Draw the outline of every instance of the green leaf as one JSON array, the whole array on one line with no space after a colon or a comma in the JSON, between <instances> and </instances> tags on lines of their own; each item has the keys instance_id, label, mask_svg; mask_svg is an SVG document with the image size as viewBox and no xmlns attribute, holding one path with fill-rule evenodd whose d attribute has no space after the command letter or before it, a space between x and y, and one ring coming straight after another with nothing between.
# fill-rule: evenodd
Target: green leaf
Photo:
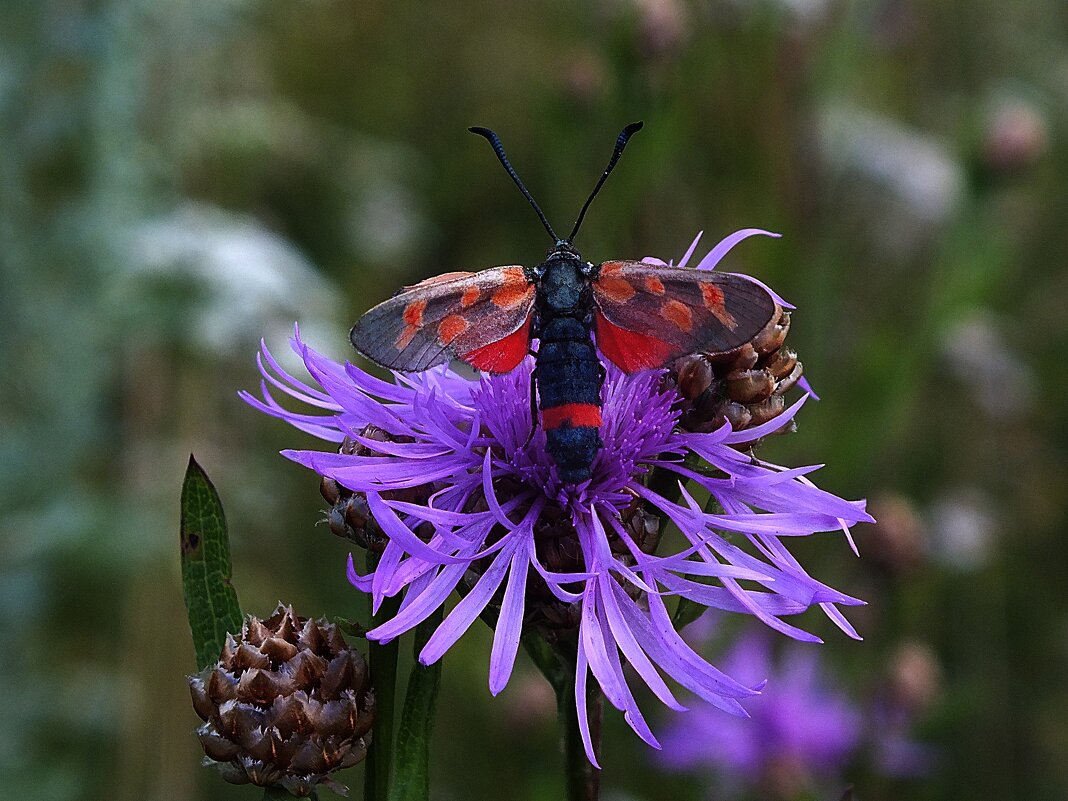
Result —
<instances>
[{"instance_id":1,"label":"green leaf","mask_svg":"<svg viewBox=\"0 0 1068 801\"><path fill-rule=\"evenodd\" d=\"M429 796L429 778L430 744L442 667L442 659L431 665L422 665L418 660L419 653L443 619L444 609L440 608L417 627L413 647L414 662L409 677L406 694L398 730L394 767L394 783L389 797L390 801L426 801Z\"/></svg>"},{"instance_id":2,"label":"green leaf","mask_svg":"<svg viewBox=\"0 0 1068 801\"><path fill-rule=\"evenodd\" d=\"M389 801L394 741L393 736L398 659L400 638L396 638L387 643L368 641L368 660L376 701L376 712L371 734L372 738L365 766L365 780L364 795L365 801ZM371 629L390 619L398 612L401 599L399 595L385 598L378 612L371 616ZM367 573L374 572L379 560L378 555L368 551L366 555Z\"/></svg>"},{"instance_id":3,"label":"green leaf","mask_svg":"<svg viewBox=\"0 0 1068 801\"><path fill-rule=\"evenodd\" d=\"M180 551L185 600L196 653L197 670L202 670L217 661L228 633L240 631L242 615L236 592L231 582L232 568L228 536L223 509L217 492L206 474L191 455L181 493Z\"/></svg>"}]
</instances>

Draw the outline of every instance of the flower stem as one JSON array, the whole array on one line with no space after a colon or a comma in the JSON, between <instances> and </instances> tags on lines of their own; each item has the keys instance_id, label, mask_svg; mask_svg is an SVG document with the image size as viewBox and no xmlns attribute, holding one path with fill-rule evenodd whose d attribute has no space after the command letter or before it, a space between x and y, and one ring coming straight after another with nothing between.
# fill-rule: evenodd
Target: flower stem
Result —
<instances>
[{"instance_id":1,"label":"flower stem","mask_svg":"<svg viewBox=\"0 0 1068 801\"><path fill-rule=\"evenodd\" d=\"M442 668L442 659L430 665L422 665L418 660L419 654L443 620L444 608L440 607L416 627L413 648L413 663L409 677L399 724L395 754L395 772L390 801L427 801L430 795L429 769L431 737Z\"/></svg>"},{"instance_id":2,"label":"flower stem","mask_svg":"<svg viewBox=\"0 0 1068 801\"><path fill-rule=\"evenodd\" d=\"M372 684L375 693L376 711L372 731L371 743L365 769L365 801L388 801L390 787L399 642L398 638L383 644L368 640L368 660ZM371 628L393 617L399 608L401 597L396 596L384 600L378 612L371 617ZM378 555L368 551L366 561L367 571L372 572L377 565Z\"/></svg>"},{"instance_id":3,"label":"flower stem","mask_svg":"<svg viewBox=\"0 0 1068 801\"><path fill-rule=\"evenodd\" d=\"M572 672L564 682L557 696L559 718L563 728L567 793L567 801L598 801L600 771L591 764L586 755L579 727L577 707L575 697L575 678ZM589 728L595 754L600 760L603 695L595 683L586 690Z\"/></svg>"}]
</instances>

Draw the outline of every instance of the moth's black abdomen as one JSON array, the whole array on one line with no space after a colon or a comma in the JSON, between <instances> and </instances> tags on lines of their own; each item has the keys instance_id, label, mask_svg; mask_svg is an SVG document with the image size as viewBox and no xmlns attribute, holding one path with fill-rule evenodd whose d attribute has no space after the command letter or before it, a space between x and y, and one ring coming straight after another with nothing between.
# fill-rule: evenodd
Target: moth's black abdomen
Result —
<instances>
[{"instance_id":1,"label":"moth's black abdomen","mask_svg":"<svg viewBox=\"0 0 1068 801\"><path fill-rule=\"evenodd\" d=\"M603 445L598 427L588 426L562 427L547 430L547 450L556 463L559 477L564 483L580 483L591 478L591 467L597 453Z\"/></svg>"},{"instance_id":2,"label":"moth's black abdomen","mask_svg":"<svg viewBox=\"0 0 1068 801\"><path fill-rule=\"evenodd\" d=\"M541 331L541 342L537 357L537 383L543 428L546 432L548 453L556 463L561 480L567 483L578 483L590 479L592 463L603 444L598 432L601 424L600 393L602 381L602 369L587 325L573 317L556 317L544 322Z\"/></svg>"},{"instance_id":3,"label":"moth's black abdomen","mask_svg":"<svg viewBox=\"0 0 1068 801\"><path fill-rule=\"evenodd\" d=\"M538 356L538 384L540 401L539 406L543 410L567 404L600 404L601 368L591 343L553 343L543 341Z\"/></svg>"}]
</instances>

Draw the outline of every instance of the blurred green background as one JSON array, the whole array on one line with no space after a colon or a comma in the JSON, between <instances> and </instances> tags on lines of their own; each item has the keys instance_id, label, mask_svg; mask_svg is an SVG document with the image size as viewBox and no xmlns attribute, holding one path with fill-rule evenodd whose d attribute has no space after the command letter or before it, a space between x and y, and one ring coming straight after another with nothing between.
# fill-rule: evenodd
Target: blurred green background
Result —
<instances>
[{"instance_id":1,"label":"blurred green background","mask_svg":"<svg viewBox=\"0 0 1068 801\"><path fill-rule=\"evenodd\" d=\"M295 319L315 348L346 358L348 325L397 286L443 271L540 260L551 243L470 124L494 127L551 220L566 231L626 121L647 122L590 214L578 243L588 258L679 257L700 228L707 246L738 227L765 227L785 236L740 245L729 264L764 279L799 307L790 337L823 400L804 409L798 434L768 444L764 456L791 464L826 462L819 483L845 497L868 497L881 524L856 531L862 560L831 535L793 548L815 576L871 602L850 614L867 641L852 643L816 615L806 621L828 641L822 651L858 707L895 692L909 702L911 734L937 755L923 777L889 778L862 752L842 774L862 799L1062 799L1068 796L1068 413L1068 145L1068 6L1059 0L633 0L427 3L342 0L6 0L0 10L0 678L0 797L43 801L259 798L201 768L184 675L194 667L176 561L179 481L191 450L217 482L232 523L236 583L246 609L267 614L281 597L304 614L360 615L364 602L344 581L345 545L322 526L316 478L276 454L313 440L242 405L235 392L259 385L253 357L260 335L280 351ZM487 694L488 632L477 629L447 656L433 769L436 799L558 799L561 766L551 694L527 662L497 700ZM719 798L714 781L661 774L646 749L611 712L606 726L605 799Z\"/></svg>"}]
</instances>

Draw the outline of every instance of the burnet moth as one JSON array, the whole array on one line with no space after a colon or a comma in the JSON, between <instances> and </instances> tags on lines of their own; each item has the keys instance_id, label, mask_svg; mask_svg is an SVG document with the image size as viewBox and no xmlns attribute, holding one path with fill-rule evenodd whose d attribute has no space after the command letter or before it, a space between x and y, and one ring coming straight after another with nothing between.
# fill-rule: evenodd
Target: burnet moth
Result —
<instances>
[{"instance_id":1,"label":"burnet moth","mask_svg":"<svg viewBox=\"0 0 1068 801\"><path fill-rule=\"evenodd\" d=\"M575 485L591 478L593 463L600 448L601 398L604 370L596 351L625 373L664 367L677 358L692 352L725 353L745 345L771 321L777 307L774 298L764 287L742 276L632 261L609 261L596 265L583 260L573 243L587 210L619 159L630 137L643 127L641 121L624 127L606 168L584 204L568 237L560 239L508 160L498 136L491 130L475 127L468 130L486 138L505 169L533 208L555 243L545 260L534 267L504 266L476 272L450 272L406 288L361 316L349 334L355 348L380 366L403 372L418 372L455 358L481 371L500 374L516 369L538 339L533 380L548 452L554 461L561 481Z\"/></svg>"}]
</instances>

